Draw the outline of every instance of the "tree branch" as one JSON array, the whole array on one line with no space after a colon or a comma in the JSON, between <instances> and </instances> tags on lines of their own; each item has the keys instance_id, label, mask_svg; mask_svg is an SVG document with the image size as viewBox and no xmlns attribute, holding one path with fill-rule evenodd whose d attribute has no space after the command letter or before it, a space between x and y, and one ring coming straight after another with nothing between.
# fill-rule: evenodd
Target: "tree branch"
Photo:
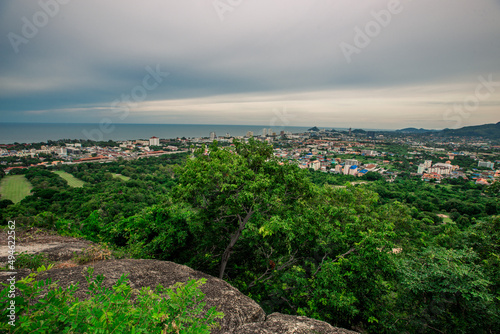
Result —
<instances>
[{"instance_id":1,"label":"tree branch","mask_svg":"<svg viewBox=\"0 0 500 334\"><path fill-rule=\"evenodd\" d=\"M297 252L297 250L290 258L289 260L277 268L273 269L268 267L264 273L247 286L250 288L256 285L258 281L262 279L261 283L266 281L274 277L274 273L282 270L288 267L296 262L295 256ZM272 272L268 277L264 278L269 272Z\"/></svg>"},{"instance_id":2,"label":"tree branch","mask_svg":"<svg viewBox=\"0 0 500 334\"><path fill-rule=\"evenodd\" d=\"M230 241L224 252L222 256L219 274L219 278L222 279L224 274L227 263L228 262L233 248L236 243L241 235L241 234L247 223L250 219L254 213L254 209L250 208L245 217L242 220L241 215L238 214L239 225L237 230L235 232L231 237Z\"/></svg>"},{"instance_id":3,"label":"tree branch","mask_svg":"<svg viewBox=\"0 0 500 334\"><path fill-rule=\"evenodd\" d=\"M332 262L336 262L341 258L345 257L346 256L354 251L355 251L355 247L353 247L345 253L337 256ZM314 274L313 273L312 278L314 278L320 270L321 269L325 259L328 254L329 253L325 253L324 257L323 257L321 262Z\"/></svg>"}]
</instances>

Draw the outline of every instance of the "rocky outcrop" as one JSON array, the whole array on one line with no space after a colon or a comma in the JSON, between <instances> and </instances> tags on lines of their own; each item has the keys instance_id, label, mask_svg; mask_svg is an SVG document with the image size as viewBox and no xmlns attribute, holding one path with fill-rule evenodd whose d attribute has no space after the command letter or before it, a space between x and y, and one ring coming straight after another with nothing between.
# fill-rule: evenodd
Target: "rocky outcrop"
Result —
<instances>
[{"instance_id":1,"label":"rocky outcrop","mask_svg":"<svg viewBox=\"0 0 500 334\"><path fill-rule=\"evenodd\" d=\"M104 286L111 287L122 274L127 273L130 284L133 288L139 289L143 287L154 287L160 284L167 287L179 282L185 282L191 279L205 278L207 282L201 288L205 296L205 301L208 308L215 306L217 310L224 313L224 318L219 321L221 328L215 329L211 333L238 334L332 334L354 334L354 332L332 326L325 322L304 317L294 316L277 313L266 316L261 307L255 302L224 281L182 265L167 261L149 260L138 260L127 259L123 260L106 260L87 265L94 267L94 275L101 274L105 276ZM53 282L58 281L60 286L65 287L79 282L79 288L76 294L78 298L83 299L87 297L86 291L88 287L84 274L85 274L84 266L67 268L53 269L39 275L37 279L51 278Z\"/></svg>"},{"instance_id":2,"label":"rocky outcrop","mask_svg":"<svg viewBox=\"0 0 500 334\"><path fill-rule=\"evenodd\" d=\"M264 321L265 313L258 304L224 281L185 266L166 261L126 259L122 260L109 260L97 262L93 266L95 275L101 274L105 276L104 286L111 287L123 273L127 273L131 287L138 289L142 287L154 287L160 284L167 287L179 282L185 282L191 279L205 278L207 282L201 288L205 296L207 307L215 306L217 310L224 313L224 318L220 320L220 328L213 331L213 333L222 333L231 332L245 324ZM75 295L80 299L87 298L85 292L88 287L84 275L83 266L69 268L53 269L40 275L38 279L51 278L53 282L58 281L60 286L65 287L78 282L80 287Z\"/></svg>"},{"instance_id":3,"label":"rocky outcrop","mask_svg":"<svg viewBox=\"0 0 500 334\"><path fill-rule=\"evenodd\" d=\"M276 333L283 334L358 334L355 332L340 328L336 328L325 322L300 316L294 316L278 313L274 313L266 317L265 321L261 322L246 324L226 334L274 334Z\"/></svg>"},{"instance_id":4,"label":"rocky outcrop","mask_svg":"<svg viewBox=\"0 0 500 334\"><path fill-rule=\"evenodd\" d=\"M269 334L273 333L282 334L331 334L353 334L354 332L333 327L327 323L304 317L273 313L266 318L265 314L261 307L255 302L224 281L185 266L166 261L126 259L122 260L109 260L97 262L93 266L95 275L101 274L105 276L104 284L110 288L123 273L127 273L131 287L138 289L142 287L154 287L160 284L167 287L179 282L185 282L191 279L205 278L208 282L200 288L205 294L205 301L208 307L216 306L217 310L224 313L224 318L220 320L220 328L214 329L212 333L239 334ZM71 268L53 269L40 275L38 279L50 278L54 281L59 281L59 285L65 287L78 282L80 287L76 295L80 299L87 298L85 292L88 286L84 277L84 268L80 266Z\"/></svg>"},{"instance_id":5,"label":"rocky outcrop","mask_svg":"<svg viewBox=\"0 0 500 334\"><path fill-rule=\"evenodd\" d=\"M49 234L40 230L34 229L34 232L28 231L19 232L16 237L15 252L18 254L22 253L31 254L46 254L48 259L51 261L64 261L69 260L75 256L82 253L82 250L93 244L92 242L79 238L65 237L57 235ZM0 265L5 265L8 259L9 251L7 242L0 244ZM0 234L0 240L8 240L6 231L2 231Z\"/></svg>"},{"instance_id":6,"label":"rocky outcrop","mask_svg":"<svg viewBox=\"0 0 500 334\"><path fill-rule=\"evenodd\" d=\"M217 310L224 313L223 319L219 320L220 328L214 329L212 333L223 334L314 334L351 334L355 332L333 327L327 323L304 317L287 315L276 313L266 316L261 307L255 302L224 281L185 266L166 261L125 259L119 260L106 260L79 266L70 259L75 255L81 254L84 249L93 244L85 240L58 236L37 231L19 236L15 251L33 254L46 254L51 261L58 261L55 268L40 274L37 279L51 278L53 282L57 282L62 288L79 282L79 288L75 295L81 300L89 296L84 292L89 288L85 279L85 267L94 266L94 275L103 274L105 278L104 285L110 288L122 274L127 274L131 287L138 289L145 287L155 287L159 284L166 287L170 286L178 282L185 282L191 279L205 278L207 282L201 288L205 295L204 301L207 308L215 306ZM4 266L7 260L8 250L7 246L0 245L0 261ZM19 278L27 276L31 271L27 269L18 269L15 277ZM5 283L7 279L11 277L11 272L0 271L0 282Z\"/></svg>"}]
</instances>

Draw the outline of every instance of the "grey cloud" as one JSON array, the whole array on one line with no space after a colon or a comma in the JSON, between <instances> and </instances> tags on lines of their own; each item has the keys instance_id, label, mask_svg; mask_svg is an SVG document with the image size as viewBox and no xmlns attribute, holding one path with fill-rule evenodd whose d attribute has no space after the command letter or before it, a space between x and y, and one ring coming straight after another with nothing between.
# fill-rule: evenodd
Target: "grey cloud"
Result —
<instances>
[{"instance_id":1,"label":"grey cloud","mask_svg":"<svg viewBox=\"0 0 500 334\"><path fill-rule=\"evenodd\" d=\"M386 88L389 103L392 87L454 83L458 81L474 83L478 75L500 74L500 38L500 8L495 0L401 1L402 12L393 16L388 25L358 54L353 54L351 64L347 62L339 46L341 42L354 43L355 27L363 28L374 19L372 13L386 9L390 1L380 0L365 2L322 0L269 1L261 0L244 0L221 21L211 1L186 2L174 1L73 1L59 7L59 12L26 44L19 45L19 53L14 52L6 35L11 31L21 35L22 17L31 18L40 8L38 2L10 2L2 5L0 13L0 49L0 87L8 87L0 91L0 114L2 118L14 120L24 111L72 108L83 106L107 107L115 99L140 83L145 74L145 67L159 65L171 74L159 87L148 94L147 101L203 98L213 96L237 94L263 99L268 94L298 94L311 91L353 89L364 95L368 89ZM95 113L76 112L66 117L80 120L97 121ZM208 119L211 114L204 114L202 119Z\"/></svg>"}]
</instances>

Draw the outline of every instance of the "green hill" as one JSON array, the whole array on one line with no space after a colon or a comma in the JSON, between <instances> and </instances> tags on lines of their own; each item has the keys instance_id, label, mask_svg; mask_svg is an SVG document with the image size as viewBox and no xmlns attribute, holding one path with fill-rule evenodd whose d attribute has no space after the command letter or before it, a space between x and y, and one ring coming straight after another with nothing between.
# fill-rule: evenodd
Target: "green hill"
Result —
<instances>
[{"instance_id":1,"label":"green hill","mask_svg":"<svg viewBox=\"0 0 500 334\"><path fill-rule=\"evenodd\" d=\"M500 122L494 124L487 124L476 126L471 126L465 127L458 129L446 129L442 130L441 134L445 136L449 136L472 137L481 137L489 139L500 139Z\"/></svg>"}]
</instances>

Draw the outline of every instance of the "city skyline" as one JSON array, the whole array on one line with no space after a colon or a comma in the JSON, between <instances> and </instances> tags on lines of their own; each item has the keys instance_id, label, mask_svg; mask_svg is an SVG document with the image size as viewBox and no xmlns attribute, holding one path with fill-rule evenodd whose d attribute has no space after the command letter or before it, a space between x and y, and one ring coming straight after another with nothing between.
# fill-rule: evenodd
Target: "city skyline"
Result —
<instances>
[{"instance_id":1,"label":"city skyline","mask_svg":"<svg viewBox=\"0 0 500 334\"><path fill-rule=\"evenodd\" d=\"M221 0L186 3L151 1L146 4L128 1L102 3L95 1L42 0L35 2L10 2L1 4L0 76L0 121L5 122L79 123L186 124L215 124L260 125L264 127L311 126L330 128L400 129L410 127L433 129L453 128L497 122L500 108L500 39L500 4L499 0L414 1L406 0L372 1L368 4L326 0L306 1L267 1Z\"/></svg>"}]
</instances>

